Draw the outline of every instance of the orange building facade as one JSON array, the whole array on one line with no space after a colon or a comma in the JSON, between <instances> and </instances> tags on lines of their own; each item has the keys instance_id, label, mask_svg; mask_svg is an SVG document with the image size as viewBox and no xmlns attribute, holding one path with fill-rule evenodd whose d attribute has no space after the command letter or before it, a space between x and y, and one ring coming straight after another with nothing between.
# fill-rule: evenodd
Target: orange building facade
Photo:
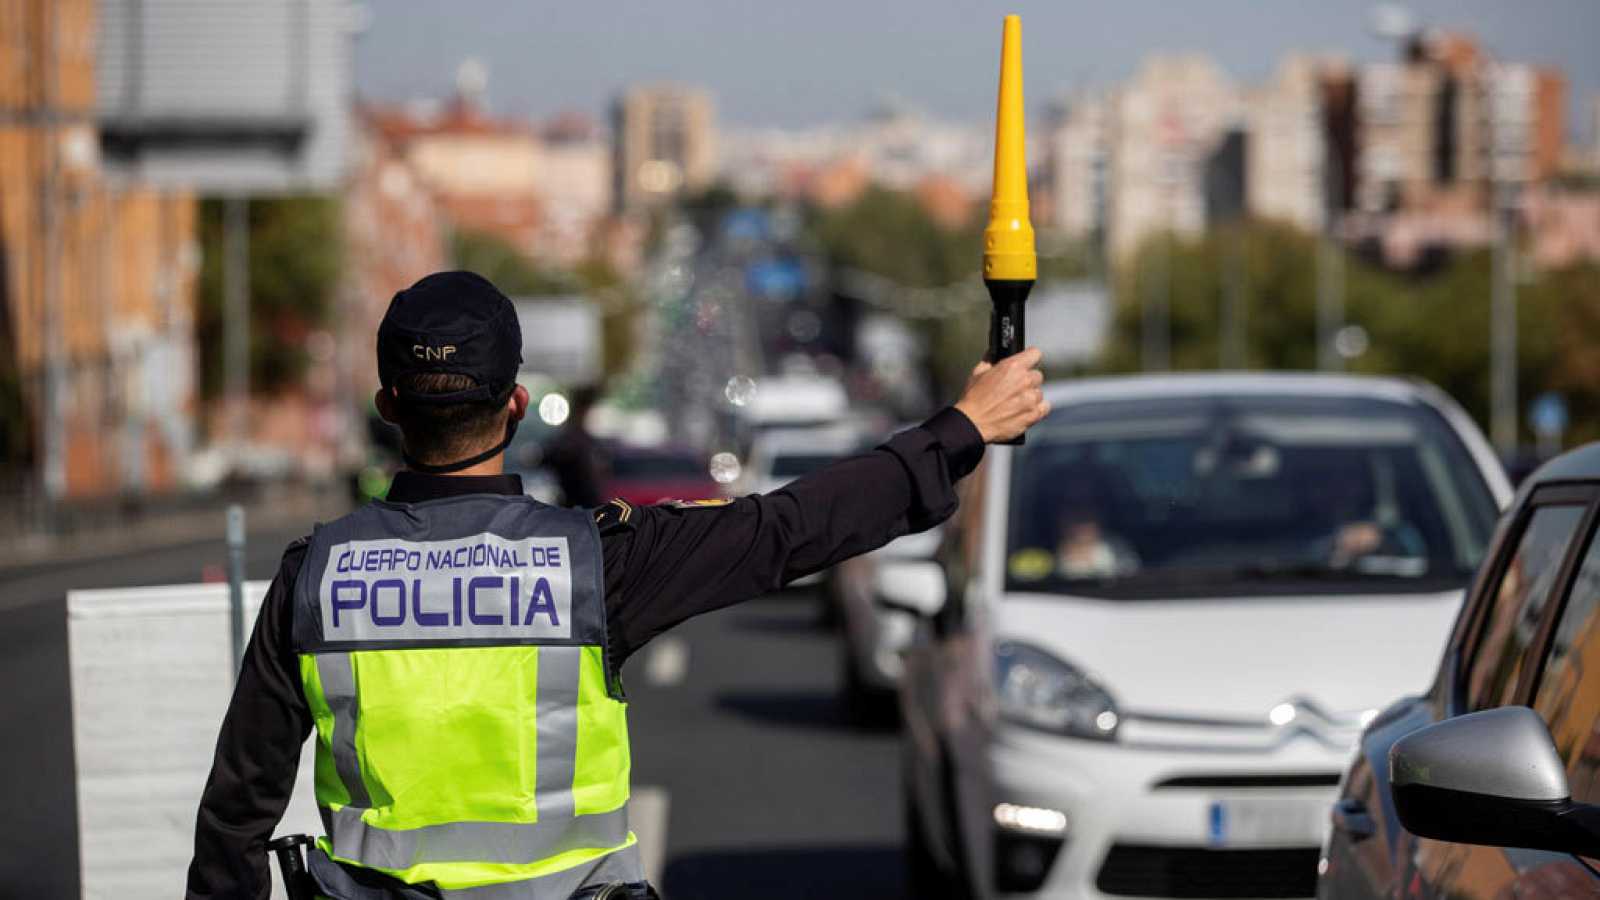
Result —
<instances>
[{"instance_id":1,"label":"orange building facade","mask_svg":"<svg viewBox=\"0 0 1600 900\"><path fill-rule=\"evenodd\" d=\"M77 499L167 491L179 485L181 465L194 442L195 396L194 318L199 264L195 199L188 193L112 181L101 173L95 118L95 3L91 0L0 0L0 357L0 391L11 399L0 406L0 492Z\"/></svg>"}]
</instances>

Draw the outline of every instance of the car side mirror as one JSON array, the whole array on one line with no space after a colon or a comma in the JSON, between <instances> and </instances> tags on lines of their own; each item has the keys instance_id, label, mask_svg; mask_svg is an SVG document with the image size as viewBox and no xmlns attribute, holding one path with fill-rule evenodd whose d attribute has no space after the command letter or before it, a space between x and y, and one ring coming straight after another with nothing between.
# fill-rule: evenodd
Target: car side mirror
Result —
<instances>
[{"instance_id":1,"label":"car side mirror","mask_svg":"<svg viewBox=\"0 0 1600 900\"><path fill-rule=\"evenodd\" d=\"M904 535L890 542L877 551L877 555L883 558L901 560L930 560L935 556L939 549L943 536L942 529L937 526L928 530Z\"/></svg>"},{"instance_id":2,"label":"car side mirror","mask_svg":"<svg viewBox=\"0 0 1600 900\"><path fill-rule=\"evenodd\" d=\"M1463 715L1423 728L1397 741L1389 751L1390 781L1397 814L1404 827L1418 836L1457 843L1545 850L1595 856L1600 854L1600 807L1572 802L1564 767L1542 718L1526 706L1507 706Z\"/></svg>"},{"instance_id":3,"label":"car side mirror","mask_svg":"<svg viewBox=\"0 0 1600 900\"><path fill-rule=\"evenodd\" d=\"M912 613L920 617L931 618L937 615L945 605L947 591L944 573L939 564L925 560L885 559L878 564L874 573L873 594L875 600L880 606Z\"/></svg>"}]
</instances>

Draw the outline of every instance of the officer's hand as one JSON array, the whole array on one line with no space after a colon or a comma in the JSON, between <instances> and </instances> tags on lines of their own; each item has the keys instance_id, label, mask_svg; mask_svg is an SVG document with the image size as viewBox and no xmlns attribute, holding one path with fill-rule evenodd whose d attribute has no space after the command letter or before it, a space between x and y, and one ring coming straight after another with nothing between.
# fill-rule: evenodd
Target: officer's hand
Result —
<instances>
[{"instance_id":1,"label":"officer's hand","mask_svg":"<svg viewBox=\"0 0 1600 900\"><path fill-rule=\"evenodd\" d=\"M1030 348L994 364L981 362L975 367L962 396L955 406L971 420L986 443L1009 440L1018 436L1048 413L1050 408L1042 393L1043 374L1037 369L1042 353L1036 348Z\"/></svg>"}]
</instances>

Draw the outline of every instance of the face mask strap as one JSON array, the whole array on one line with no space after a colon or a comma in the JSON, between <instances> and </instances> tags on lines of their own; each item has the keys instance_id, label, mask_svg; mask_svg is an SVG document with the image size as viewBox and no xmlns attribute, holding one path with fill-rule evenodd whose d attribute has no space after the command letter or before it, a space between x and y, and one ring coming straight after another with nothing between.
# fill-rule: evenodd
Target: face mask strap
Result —
<instances>
[{"instance_id":1,"label":"face mask strap","mask_svg":"<svg viewBox=\"0 0 1600 900\"><path fill-rule=\"evenodd\" d=\"M415 471L428 474L446 474L472 467L490 459L504 451L511 443L516 433L519 422L513 417L508 422L505 438L497 445L481 453L466 459L450 463L435 465L418 462L408 451L402 451L402 458L408 468Z\"/></svg>"}]
</instances>

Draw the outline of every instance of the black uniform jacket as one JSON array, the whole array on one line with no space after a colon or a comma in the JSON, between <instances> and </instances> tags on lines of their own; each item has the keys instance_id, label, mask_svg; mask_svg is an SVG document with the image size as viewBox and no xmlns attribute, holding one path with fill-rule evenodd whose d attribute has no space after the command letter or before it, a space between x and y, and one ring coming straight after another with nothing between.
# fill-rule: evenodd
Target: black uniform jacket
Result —
<instances>
[{"instance_id":1,"label":"black uniform jacket","mask_svg":"<svg viewBox=\"0 0 1600 900\"><path fill-rule=\"evenodd\" d=\"M602 545L610 659L616 667L658 634L695 615L753 598L795 579L945 520L957 506L954 483L974 469L984 453L981 437L963 413L948 407L920 426L901 432L873 451L835 463L769 494L744 497L722 505L661 505L639 508L615 500L595 509ZM302 746L313 728L290 638L292 588L305 555L304 538L289 546L263 603L221 731L198 814L195 854L188 875L188 898L268 898L270 885L266 845L287 806ZM395 478L387 499L404 504L459 494L522 494L517 476L433 476L404 471Z\"/></svg>"}]
</instances>

